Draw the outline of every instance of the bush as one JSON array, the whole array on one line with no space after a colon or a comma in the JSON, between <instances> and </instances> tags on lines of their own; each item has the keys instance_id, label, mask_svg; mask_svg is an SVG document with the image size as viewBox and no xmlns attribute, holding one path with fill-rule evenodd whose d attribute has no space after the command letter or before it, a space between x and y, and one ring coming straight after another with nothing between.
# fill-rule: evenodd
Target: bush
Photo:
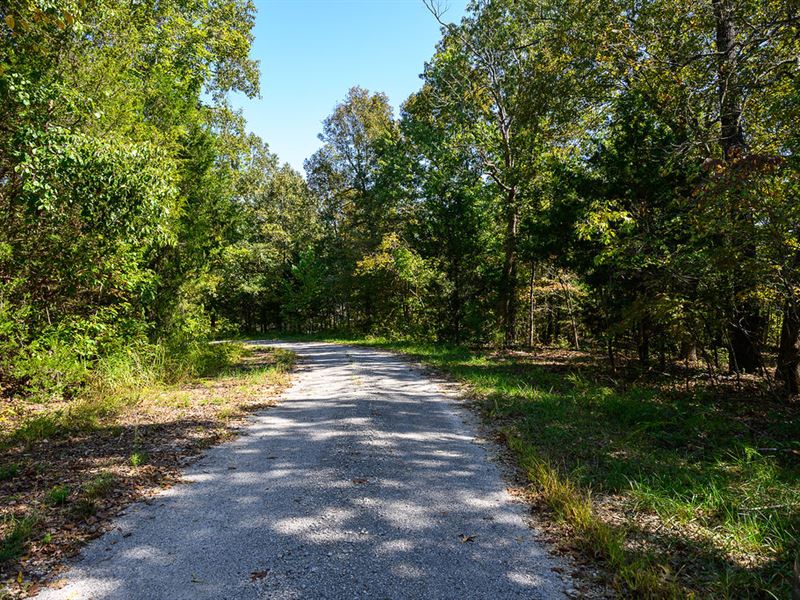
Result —
<instances>
[{"instance_id":1,"label":"bush","mask_svg":"<svg viewBox=\"0 0 800 600\"><path fill-rule=\"evenodd\" d=\"M46 337L35 340L17 356L13 369L13 376L26 382L23 389L37 402L73 397L88 377L89 371L87 364L69 344L55 337Z\"/></svg>"}]
</instances>

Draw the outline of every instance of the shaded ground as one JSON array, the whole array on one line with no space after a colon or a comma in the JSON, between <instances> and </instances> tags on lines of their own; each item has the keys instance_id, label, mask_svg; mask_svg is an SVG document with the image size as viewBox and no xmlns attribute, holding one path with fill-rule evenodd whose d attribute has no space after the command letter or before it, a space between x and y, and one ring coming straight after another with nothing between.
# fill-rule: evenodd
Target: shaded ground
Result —
<instances>
[{"instance_id":1,"label":"shaded ground","mask_svg":"<svg viewBox=\"0 0 800 600\"><path fill-rule=\"evenodd\" d=\"M188 457L229 436L248 412L273 405L280 390L286 385L291 357L264 347L253 347L234 368L215 377L195 380L178 385L152 387L108 404L106 413L89 422L53 418L71 406L21 406L13 411L15 418L0 440L0 581L5 583L6 593L16 596L37 592L41 580L60 568L63 559L76 553L82 545L107 529L111 518L132 501L148 497L176 481ZM1 598L4 585L0 583Z\"/></svg>"},{"instance_id":2,"label":"shaded ground","mask_svg":"<svg viewBox=\"0 0 800 600\"><path fill-rule=\"evenodd\" d=\"M561 579L566 565L548 554L524 521L526 507L511 500L486 442L479 440L469 414L455 405L448 394L400 357L374 350L316 343L281 344L300 354L303 366L279 406L254 418L238 439L212 449L186 472L187 484L171 488L148 505L138 503L116 522L114 530L88 546L59 589L42 592L41 598L93 597L104 598L560 598L571 585Z\"/></svg>"}]
</instances>

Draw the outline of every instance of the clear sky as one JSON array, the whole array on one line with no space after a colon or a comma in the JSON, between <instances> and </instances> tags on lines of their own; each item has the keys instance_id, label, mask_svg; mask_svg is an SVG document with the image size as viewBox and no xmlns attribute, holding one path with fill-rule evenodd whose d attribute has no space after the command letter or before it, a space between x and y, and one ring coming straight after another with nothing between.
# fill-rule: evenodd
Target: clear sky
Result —
<instances>
[{"instance_id":1,"label":"clear sky","mask_svg":"<svg viewBox=\"0 0 800 600\"><path fill-rule=\"evenodd\" d=\"M354 85L386 93L396 110L407 97L421 86L420 74L426 61L431 57L440 35L438 24L420 0L255 0L258 10L252 56L261 61L261 98L251 100L240 96L232 97L234 106L243 109L249 129L269 143L271 150L302 173L303 161L320 146L317 136L321 129L321 122ZM445 20L458 22L468 0L449 0Z\"/></svg>"}]
</instances>

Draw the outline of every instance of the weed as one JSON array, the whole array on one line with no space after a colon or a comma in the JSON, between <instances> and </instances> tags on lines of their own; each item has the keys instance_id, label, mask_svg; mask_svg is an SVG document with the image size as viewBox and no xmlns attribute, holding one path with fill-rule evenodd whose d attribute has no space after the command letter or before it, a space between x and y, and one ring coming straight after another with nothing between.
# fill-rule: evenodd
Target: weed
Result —
<instances>
[{"instance_id":1,"label":"weed","mask_svg":"<svg viewBox=\"0 0 800 600\"><path fill-rule=\"evenodd\" d=\"M104 497L108 495L114 487L116 480L113 474L105 472L99 474L89 481L83 484L82 488L84 497L88 499L96 499Z\"/></svg>"},{"instance_id":2,"label":"weed","mask_svg":"<svg viewBox=\"0 0 800 600\"><path fill-rule=\"evenodd\" d=\"M15 463L4 465L0 465L0 481L6 481L10 480L14 478L18 475L19 471L19 465Z\"/></svg>"},{"instance_id":3,"label":"weed","mask_svg":"<svg viewBox=\"0 0 800 600\"><path fill-rule=\"evenodd\" d=\"M0 541L0 562L11 560L19 557L24 551L26 543L32 536L39 519L34 513L21 518L10 516L5 518L3 523L7 531L6 535Z\"/></svg>"},{"instance_id":4,"label":"weed","mask_svg":"<svg viewBox=\"0 0 800 600\"><path fill-rule=\"evenodd\" d=\"M78 518L85 519L95 514L97 510L97 505L94 500L86 498L81 498L73 503L71 511L74 516Z\"/></svg>"},{"instance_id":5,"label":"weed","mask_svg":"<svg viewBox=\"0 0 800 600\"><path fill-rule=\"evenodd\" d=\"M131 454L129 461L132 467L138 467L142 465L147 463L149 457L147 453L143 451L136 451Z\"/></svg>"},{"instance_id":6,"label":"weed","mask_svg":"<svg viewBox=\"0 0 800 600\"><path fill-rule=\"evenodd\" d=\"M226 406L219 409L217 413L217 417L224 420L228 420L240 415L241 413L237 408L233 407Z\"/></svg>"},{"instance_id":7,"label":"weed","mask_svg":"<svg viewBox=\"0 0 800 600\"><path fill-rule=\"evenodd\" d=\"M49 505L58 506L66 504L70 494L70 488L66 485L55 485L46 495L45 500Z\"/></svg>"}]
</instances>

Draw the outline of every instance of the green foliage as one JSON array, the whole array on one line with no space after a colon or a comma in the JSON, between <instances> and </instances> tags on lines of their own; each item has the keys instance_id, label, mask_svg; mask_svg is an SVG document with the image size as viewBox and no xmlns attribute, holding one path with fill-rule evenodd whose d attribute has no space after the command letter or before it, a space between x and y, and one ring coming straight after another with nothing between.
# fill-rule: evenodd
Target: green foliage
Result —
<instances>
[{"instance_id":1,"label":"green foliage","mask_svg":"<svg viewBox=\"0 0 800 600\"><path fill-rule=\"evenodd\" d=\"M136 451L131 454L129 461L132 467L138 467L143 465L147 463L149 457L146 452L140 451Z\"/></svg>"},{"instance_id":2,"label":"green foliage","mask_svg":"<svg viewBox=\"0 0 800 600\"><path fill-rule=\"evenodd\" d=\"M236 238L242 204L256 192L245 183L267 163L250 157L269 154L261 141L245 133L242 118L226 107L225 94L230 91L258 94L256 64L248 58L255 6L246 0L145 3L12 2L4 9L0 32L0 120L9 125L0 130L0 386L9 393L40 401L70 399L101 380L105 386L130 375L134 367L157 378L171 368L179 378L186 369L204 371L220 368L218 352L204 348L212 323L204 304L216 256ZM35 437L65 425L65 416L33 425L28 433Z\"/></svg>"},{"instance_id":3,"label":"green foliage","mask_svg":"<svg viewBox=\"0 0 800 600\"><path fill-rule=\"evenodd\" d=\"M683 0L651 0L631 8L626 2L473 2L460 23L442 23L442 38L424 71L422 88L408 99L395 120L382 96L354 87L323 124L323 146L306 164L310 192L318 198L312 250L305 248L258 282L264 324L295 331L337 328L430 338L513 344L523 340L563 346L603 345L615 369L618 354L635 354L644 370L682 358L722 371L721 356L731 371L765 374L772 354L778 354L776 373L789 396L800 391L800 324L796 135L790 122L798 115L796 8L782 0L762 4L721 1L698 6ZM397 255L381 246L392 238L426 267L407 277ZM285 292L262 293L278 278Z\"/></svg>"},{"instance_id":4,"label":"green foliage","mask_svg":"<svg viewBox=\"0 0 800 600\"><path fill-rule=\"evenodd\" d=\"M14 478L18 475L19 471L19 465L15 463L11 463L13 464L0 465L0 482L10 480Z\"/></svg>"},{"instance_id":5,"label":"green foliage","mask_svg":"<svg viewBox=\"0 0 800 600\"><path fill-rule=\"evenodd\" d=\"M110 473L104 472L99 474L95 477L82 485L83 496L90 500L94 500L108 496L113 489L116 483L116 479L114 475Z\"/></svg>"}]
</instances>

